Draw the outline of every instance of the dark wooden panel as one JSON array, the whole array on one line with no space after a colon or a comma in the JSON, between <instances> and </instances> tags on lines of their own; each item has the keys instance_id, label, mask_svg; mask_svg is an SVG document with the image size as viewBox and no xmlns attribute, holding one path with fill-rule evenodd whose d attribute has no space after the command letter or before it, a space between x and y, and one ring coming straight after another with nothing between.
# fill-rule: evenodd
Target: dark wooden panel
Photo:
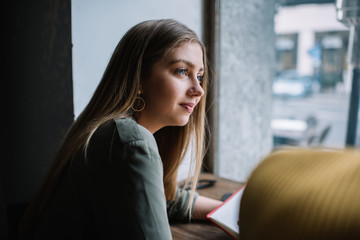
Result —
<instances>
[{"instance_id":1,"label":"dark wooden panel","mask_svg":"<svg viewBox=\"0 0 360 240\"><path fill-rule=\"evenodd\" d=\"M2 56L4 61L5 75L2 79L3 87L2 101L5 106L3 110L5 114L2 137L5 141L0 170L0 191L1 211L0 224L5 227L0 229L0 239L15 239L17 224L27 203L32 197L38 187L51 163L55 153L67 130L73 121L72 54L71 31L71 0L54 0L50 1L40 0L31 1L25 0L11 0L4 3L4 20L5 30L3 36L5 42Z\"/></svg>"}]
</instances>

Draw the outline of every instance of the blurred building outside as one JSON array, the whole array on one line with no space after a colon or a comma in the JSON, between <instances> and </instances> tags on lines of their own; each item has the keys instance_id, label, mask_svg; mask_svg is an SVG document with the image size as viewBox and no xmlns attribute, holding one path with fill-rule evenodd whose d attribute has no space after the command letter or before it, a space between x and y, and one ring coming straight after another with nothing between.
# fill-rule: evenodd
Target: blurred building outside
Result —
<instances>
[{"instance_id":1,"label":"blurred building outside","mask_svg":"<svg viewBox=\"0 0 360 240\"><path fill-rule=\"evenodd\" d=\"M277 35L276 45L277 67L276 71L279 73L285 70L296 70L300 75L313 77L315 81L319 84L317 91L325 91L332 88L338 88L346 92L350 92L350 83L351 79L347 73L346 58L348 42L349 29L336 19L336 11L335 4L307 4L292 6L287 6L279 7L275 19L275 31Z\"/></svg>"},{"instance_id":2,"label":"blurred building outside","mask_svg":"<svg viewBox=\"0 0 360 240\"><path fill-rule=\"evenodd\" d=\"M276 48L276 76L273 83L273 120L272 125L274 136L274 146L284 145L321 146L340 148L345 147L345 140L349 102L349 98L351 90L351 71L348 67L346 62L348 43L349 29L337 20L335 2L325 4L304 4L288 6L279 6L275 16ZM305 127L299 128L299 120ZM283 125L279 124L282 120Z\"/></svg>"}]
</instances>

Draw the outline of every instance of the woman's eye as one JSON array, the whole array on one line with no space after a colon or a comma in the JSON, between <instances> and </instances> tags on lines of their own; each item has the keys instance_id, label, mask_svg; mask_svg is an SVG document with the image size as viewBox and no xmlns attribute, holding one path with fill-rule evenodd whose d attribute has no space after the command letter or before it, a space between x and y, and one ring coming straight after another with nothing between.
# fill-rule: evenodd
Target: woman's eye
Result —
<instances>
[{"instance_id":1,"label":"woman's eye","mask_svg":"<svg viewBox=\"0 0 360 240\"><path fill-rule=\"evenodd\" d=\"M202 81L203 83L204 77L203 75L198 75L197 78L201 85Z\"/></svg>"},{"instance_id":2,"label":"woman's eye","mask_svg":"<svg viewBox=\"0 0 360 240\"><path fill-rule=\"evenodd\" d=\"M178 74L188 76L188 72L187 69L178 69L177 72Z\"/></svg>"}]
</instances>

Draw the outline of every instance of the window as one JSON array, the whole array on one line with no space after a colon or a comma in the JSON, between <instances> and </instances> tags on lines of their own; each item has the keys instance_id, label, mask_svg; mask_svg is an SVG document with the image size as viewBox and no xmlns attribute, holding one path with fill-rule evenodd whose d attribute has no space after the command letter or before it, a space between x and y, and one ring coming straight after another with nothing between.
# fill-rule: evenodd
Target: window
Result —
<instances>
[{"instance_id":1,"label":"window","mask_svg":"<svg viewBox=\"0 0 360 240\"><path fill-rule=\"evenodd\" d=\"M336 20L336 10L333 3L315 5L311 4L280 7L277 13L275 27L279 39L284 38L283 32L292 31L298 35L297 41L299 46L294 54L298 60L290 73L282 62L282 58L277 58L277 65L283 66L273 83L273 115L272 126L274 134L274 146L284 145L309 146L320 146L340 148L345 147L345 142L350 92L349 75L346 63L346 54L349 31L344 25Z\"/></svg>"}]
</instances>

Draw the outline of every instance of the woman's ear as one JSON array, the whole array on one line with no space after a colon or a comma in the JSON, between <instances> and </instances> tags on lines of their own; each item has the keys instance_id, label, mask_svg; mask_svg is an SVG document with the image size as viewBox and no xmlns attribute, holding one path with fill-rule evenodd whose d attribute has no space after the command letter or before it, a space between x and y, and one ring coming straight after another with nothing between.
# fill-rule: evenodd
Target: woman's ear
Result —
<instances>
[{"instance_id":1,"label":"woman's ear","mask_svg":"<svg viewBox=\"0 0 360 240\"><path fill-rule=\"evenodd\" d=\"M142 81L141 79L139 85L138 90L138 94L141 93L143 93L143 86Z\"/></svg>"},{"instance_id":2,"label":"woman's ear","mask_svg":"<svg viewBox=\"0 0 360 240\"><path fill-rule=\"evenodd\" d=\"M140 81L138 89L139 93L140 91L142 95L143 94L146 87L146 83L144 78L141 78Z\"/></svg>"}]
</instances>

